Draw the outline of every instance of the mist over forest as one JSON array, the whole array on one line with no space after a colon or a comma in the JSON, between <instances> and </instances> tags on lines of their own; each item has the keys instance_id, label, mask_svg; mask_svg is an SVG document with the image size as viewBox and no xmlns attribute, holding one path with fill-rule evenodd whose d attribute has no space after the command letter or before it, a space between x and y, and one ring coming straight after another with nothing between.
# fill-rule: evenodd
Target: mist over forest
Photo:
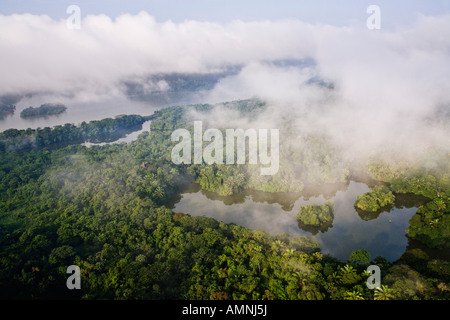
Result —
<instances>
[{"instance_id":1,"label":"mist over forest","mask_svg":"<svg viewBox=\"0 0 450 320\"><path fill-rule=\"evenodd\" d=\"M0 248L0 288L0 299L289 300L448 300L450 296L449 280L450 216L450 14L417 15L412 23L374 31L356 22L345 26L290 19L269 19L217 21L187 19L183 21L159 20L144 10L136 14L122 13L114 17L103 14L85 14L78 30L67 28L67 20L32 13L0 14ZM175 163L170 154L176 143L170 136L176 129L185 129L192 135L195 121L201 121L205 129L279 129L279 169L272 175L260 175L260 165L240 164ZM66 283L68 265L80 266L83 290L67 290ZM366 284L368 265L380 265L382 286L372 290ZM333 255L333 242L339 242L341 236L343 245L361 246L345 257ZM378 244L390 258L369 255Z\"/></svg>"}]
</instances>

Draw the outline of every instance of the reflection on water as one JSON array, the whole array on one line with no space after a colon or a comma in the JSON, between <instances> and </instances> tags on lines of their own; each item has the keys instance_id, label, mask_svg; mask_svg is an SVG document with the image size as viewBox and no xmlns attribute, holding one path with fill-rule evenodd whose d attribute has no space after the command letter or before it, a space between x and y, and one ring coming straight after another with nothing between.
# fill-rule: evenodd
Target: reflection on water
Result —
<instances>
[{"instance_id":1,"label":"reflection on water","mask_svg":"<svg viewBox=\"0 0 450 320\"><path fill-rule=\"evenodd\" d=\"M88 147L95 146L101 146L109 144L124 143L129 143L137 139L137 138L141 133L150 131L150 128L151 120L150 120L143 123L141 129L136 131L131 132L131 133L126 135L126 136L116 140L108 142L95 143L91 142L85 142L81 145Z\"/></svg>"},{"instance_id":2,"label":"reflection on water","mask_svg":"<svg viewBox=\"0 0 450 320\"><path fill-rule=\"evenodd\" d=\"M371 254L371 258L381 255L390 261L396 260L404 252L407 245L407 240L405 233L409 220L415 214L417 207L425 200L409 195L400 195L396 205L383 211L372 214L357 212L353 206L357 196L370 190L365 183L351 181L348 185L342 184L328 185L321 194L318 189L311 188L300 194L288 193L267 193L255 191L246 191L236 195L226 197L222 197L212 192L200 190L199 186L194 184L187 187L181 193L170 205L174 211L192 215L206 216L229 223L235 223L253 229L263 230L272 235L287 233L293 235L307 235L316 239L320 244L322 253L329 254L342 260L347 260L351 252L358 249L365 249ZM323 204L327 201L334 202L334 219L331 225L323 232L312 233L305 228L301 230L296 218L300 206L316 204Z\"/></svg>"},{"instance_id":3,"label":"reflection on water","mask_svg":"<svg viewBox=\"0 0 450 320\"><path fill-rule=\"evenodd\" d=\"M130 114L151 115L156 110L161 108L147 103L118 97L96 101L90 101L82 102L67 98L59 98L56 102L53 97L48 97L36 96L29 98L24 98L16 104L16 109L13 115L8 115L0 120L0 132L12 128L19 129L52 127L56 125L62 125L68 123L72 123L77 125L84 121L88 122L94 120L100 120L106 118L113 118L118 115L123 114ZM38 106L47 102L54 102L62 103L67 106L67 110L61 114L44 117L30 118L25 119L20 117L20 112L24 109L30 106Z\"/></svg>"},{"instance_id":4,"label":"reflection on water","mask_svg":"<svg viewBox=\"0 0 450 320\"><path fill-rule=\"evenodd\" d=\"M55 94L36 94L24 96L18 101L12 104L17 105L14 114L10 114L0 117L0 132L12 128L19 129L52 127L56 125L63 125L67 123L72 123L77 125L84 121L100 120L106 118L112 118L121 114L137 114L146 116L151 115L157 110L172 105L182 105L200 103L205 103L205 97L208 91L197 91L187 92L184 91L180 92L166 92L156 96L152 95L148 96L145 95L127 96L118 95L93 97L89 98L85 97L81 94L78 98ZM19 116L22 110L31 106L37 107L45 103L61 103L67 106L67 110L62 114L44 117L23 119ZM220 101L208 101L208 103L215 103Z\"/></svg>"}]
</instances>

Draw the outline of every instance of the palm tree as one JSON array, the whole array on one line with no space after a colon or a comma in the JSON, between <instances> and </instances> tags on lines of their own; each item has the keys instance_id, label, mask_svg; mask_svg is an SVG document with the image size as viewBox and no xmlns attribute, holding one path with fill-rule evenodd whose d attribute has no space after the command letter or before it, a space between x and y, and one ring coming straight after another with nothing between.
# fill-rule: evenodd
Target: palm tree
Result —
<instances>
[{"instance_id":1,"label":"palm tree","mask_svg":"<svg viewBox=\"0 0 450 320\"><path fill-rule=\"evenodd\" d=\"M340 282L345 285L353 285L357 283L361 278L357 273L355 268L354 268L350 265L346 264L344 267L340 268L339 272L342 278L341 278Z\"/></svg>"},{"instance_id":2,"label":"palm tree","mask_svg":"<svg viewBox=\"0 0 450 320\"><path fill-rule=\"evenodd\" d=\"M391 289L386 285L382 285L381 288L376 288L375 291L374 296L374 300L389 300L394 299L394 297L392 293L392 289Z\"/></svg>"},{"instance_id":3,"label":"palm tree","mask_svg":"<svg viewBox=\"0 0 450 320\"><path fill-rule=\"evenodd\" d=\"M432 227L434 227L438 226L439 222L439 218L438 218L431 220L429 223Z\"/></svg>"},{"instance_id":4,"label":"palm tree","mask_svg":"<svg viewBox=\"0 0 450 320\"><path fill-rule=\"evenodd\" d=\"M158 185L154 191L156 195L160 198L163 198L164 197L164 193L163 189L159 186Z\"/></svg>"},{"instance_id":5,"label":"palm tree","mask_svg":"<svg viewBox=\"0 0 450 320\"><path fill-rule=\"evenodd\" d=\"M367 277L371 276L373 274L366 271L368 270L364 270L362 273L362 276Z\"/></svg>"},{"instance_id":6,"label":"palm tree","mask_svg":"<svg viewBox=\"0 0 450 320\"><path fill-rule=\"evenodd\" d=\"M287 248L284 252L283 255L290 256L294 254L295 250L291 248Z\"/></svg>"},{"instance_id":7,"label":"palm tree","mask_svg":"<svg viewBox=\"0 0 450 320\"><path fill-rule=\"evenodd\" d=\"M361 293L357 291L349 291L345 293L345 295L344 299L347 300L364 300L364 299Z\"/></svg>"},{"instance_id":8,"label":"palm tree","mask_svg":"<svg viewBox=\"0 0 450 320\"><path fill-rule=\"evenodd\" d=\"M346 264L345 266L340 269L343 274L350 274L356 272L356 270L350 265Z\"/></svg>"},{"instance_id":9,"label":"palm tree","mask_svg":"<svg viewBox=\"0 0 450 320\"><path fill-rule=\"evenodd\" d=\"M331 275L331 277L333 281L333 282L338 283L339 283L339 282L342 277L337 273L339 272L333 272Z\"/></svg>"}]
</instances>

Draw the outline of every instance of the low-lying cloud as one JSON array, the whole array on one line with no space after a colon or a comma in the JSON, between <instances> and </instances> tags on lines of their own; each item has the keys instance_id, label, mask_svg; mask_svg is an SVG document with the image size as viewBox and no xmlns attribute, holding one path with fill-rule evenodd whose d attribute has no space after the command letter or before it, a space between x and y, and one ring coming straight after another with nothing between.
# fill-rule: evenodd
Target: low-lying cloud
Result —
<instances>
[{"instance_id":1,"label":"low-lying cloud","mask_svg":"<svg viewBox=\"0 0 450 320\"><path fill-rule=\"evenodd\" d=\"M137 15L124 14L114 19L104 15L88 16L81 22L81 27L78 31L67 28L65 20L56 21L46 16L37 16L28 14L5 16L0 15L0 57L2 72L0 80L0 94L13 93L20 91L91 91L95 94L111 90L124 80L150 74L178 72L179 73L200 73L220 70L229 65L241 65L253 60L283 58L287 56L301 57L310 51L305 43L298 41L293 41L304 24L300 22L271 22L245 23L238 21L224 25L210 22L187 21L179 24L171 22L157 23L153 17L144 12Z\"/></svg>"},{"instance_id":2,"label":"low-lying cloud","mask_svg":"<svg viewBox=\"0 0 450 320\"><path fill-rule=\"evenodd\" d=\"M0 95L47 92L75 97L87 101L104 96L120 96L124 94L124 82L148 79L148 75L166 73L205 73L220 72L231 66L240 66L240 72L221 79L204 97L205 102L215 102L256 97L266 100L270 106L263 121L275 121L287 115L298 118L297 125L311 129L324 129L339 143L360 153L373 147L387 145L402 147L438 145L448 147L448 119L439 125L424 121L442 113L447 117L450 104L450 16L419 17L413 25L392 31L370 30L363 26L341 27L308 24L295 20L217 23L213 22L187 21L178 24L170 21L160 23L147 13L143 12L136 15L125 14L113 19L105 15L89 16L82 20L80 30L68 30L65 20L54 21L47 16L23 15L0 16ZM169 90L168 83L161 81L144 85L150 90ZM304 65L274 63L275 61L313 61ZM230 121L224 114L221 120Z\"/></svg>"}]
</instances>

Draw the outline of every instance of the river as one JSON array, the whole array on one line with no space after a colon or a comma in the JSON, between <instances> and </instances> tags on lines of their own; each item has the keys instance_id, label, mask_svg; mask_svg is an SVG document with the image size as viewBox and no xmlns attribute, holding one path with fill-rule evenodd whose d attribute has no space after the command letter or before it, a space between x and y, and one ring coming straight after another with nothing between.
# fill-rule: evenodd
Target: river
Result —
<instances>
[{"instance_id":1,"label":"river","mask_svg":"<svg viewBox=\"0 0 450 320\"><path fill-rule=\"evenodd\" d=\"M103 99L96 101L78 101L71 99L59 99L55 101L37 96L36 97L24 98L17 103L14 114L5 116L4 118L0 118L0 132L12 128L19 129L52 127L58 125L62 125L68 123L72 123L77 125L84 121L88 122L94 120L100 120L106 118L113 118L118 115L123 114L137 114L146 116L153 114L156 110L161 108L161 106L157 106L146 103L125 98L119 98ZM46 102L56 102L64 104L68 110L58 115L53 115L45 117L29 118L25 119L20 117L20 112L24 109L30 106L37 107Z\"/></svg>"}]
</instances>

